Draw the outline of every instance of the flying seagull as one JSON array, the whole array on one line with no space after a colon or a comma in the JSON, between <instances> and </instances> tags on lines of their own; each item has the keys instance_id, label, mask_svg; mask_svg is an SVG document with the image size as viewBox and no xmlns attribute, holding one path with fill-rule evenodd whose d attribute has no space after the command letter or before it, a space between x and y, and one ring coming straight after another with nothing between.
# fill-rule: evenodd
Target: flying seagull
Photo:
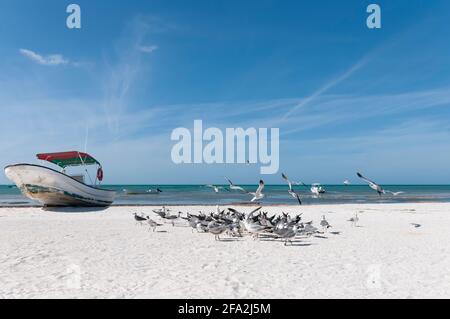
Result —
<instances>
[{"instance_id":1,"label":"flying seagull","mask_svg":"<svg viewBox=\"0 0 450 319\"><path fill-rule=\"evenodd\" d=\"M393 195L393 196L397 196L404 193L405 192L399 191L401 192L391 192L393 191L383 189L381 186L376 183L365 177L360 173L357 173L357 176L368 183L370 187L371 188L376 191L378 192L379 196L380 196L383 194L389 193Z\"/></svg>"},{"instance_id":2,"label":"flying seagull","mask_svg":"<svg viewBox=\"0 0 450 319\"><path fill-rule=\"evenodd\" d=\"M300 199L299 195L295 192L293 188L293 184L284 173L282 173L282 177L288 184L289 188L288 192L292 197L298 201L299 205L302 205L301 199Z\"/></svg>"},{"instance_id":3,"label":"flying seagull","mask_svg":"<svg viewBox=\"0 0 450 319\"><path fill-rule=\"evenodd\" d=\"M226 177L224 178L228 181L230 190L238 190L244 192L248 192L245 189L232 183L232 181Z\"/></svg>"},{"instance_id":4,"label":"flying seagull","mask_svg":"<svg viewBox=\"0 0 450 319\"><path fill-rule=\"evenodd\" d=\"M386 192L381 186L376 183L365 177L360 173L358 171L357 176L368 183L369 187L376 191L379 195L380 197L383 193L384 195Z\"/></svg>"},{"instance_id":5,"label":"flying seagull","mask_svg":"<svg viewBox=\"0 0 450 319\"><path fill-rule=\"evenodd\" d=\"M224 188L220 186L211 185L207 185L205 186L213 189L215 193L219 193L219 190Z\"/></svg>"},{"instance_id":6,"label":"flying seagull","mask_svg":"<svg viewBox=\"0 0 450 319\"><path fill-rule=\"evenodd\" d=\"M262 193L263 190L265 185L263 180L260 180L258 188L257 188L256 192L249 192L247 193L253 196L251 202L254 202L263 199L265 196L266 195Z\"/></svg>"},{"instance_id":7,"label":"flying seagull","mask_svg":"<svg viewBox=\"0 0 450 319\"><path fill-rule=\"evenodd\" d=\"M397 192L393 192L388 190L384 191L393 195L393 196L397 196L401 194L403 194L405 193L401 191Z\"/></svg>"}]
</instances>

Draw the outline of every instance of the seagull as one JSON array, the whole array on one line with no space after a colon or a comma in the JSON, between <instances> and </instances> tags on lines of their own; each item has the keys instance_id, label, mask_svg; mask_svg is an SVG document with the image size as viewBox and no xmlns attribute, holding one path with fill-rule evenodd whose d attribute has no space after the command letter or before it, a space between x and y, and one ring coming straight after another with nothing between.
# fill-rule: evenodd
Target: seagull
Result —
<instances>
[{"instance_id":1,"label":"seagull","mask_svg":"<svg viewBox=\"0 0 450 319\"><path fill-rule=\"evenodd\" d=\"M226 177L224 178L228 181L230 190L238 190L246 193L247 191L243 188L239 186L233 184L231 180Z\"/></svg>"},{"instance_id":2,"label":"seagull","mask_svg":"<svg viewBox=\"0 0 450 319\"><path fill-rule=\"evenodd\" d=\"M209 232L215 235L215 240L219 240L220 242L220 235L226 231L229 227L225 223L218 221L212 221L208 224L207 228Z\"/></svg>"},{"instance_id":3,"label":"seagull","mask_svg":"<svg viewBox=\"0 0 450 319\"><path fill-rule=\"evenodd\" d=\"M163 218L167 220L171 220L172 226L174 226L174 222L175 220L180 218L181 214L181 211L180 213L179 211L177 215L167 215L164 217Z\"/></svg>"},{"instance_id":4,"label":"seagull","mask_svg":"<svg viewBox=\"0 0 450 319\"><path fill-rule=\"evenodd\" d=\"M276 230L274 230L274 233L279 237L285 239L284 244L284 246L287 246L287 242L290 242L292 246L292 241L291 239L295 237L297 235L298 229L298 227L295 223L295 225L280 229Z\"/></svg>"},{"instance_id":5,"label":"seagull","mask_svg":"<svg viewBox=\"0 0 450 319\"><path fill-rule=\"evenodd\" d=\"M397 196L401 194L402 194L406 193L402 191L397 192L393 192L388 190L384 191L393 195L393 196Z\"/></svg>"},{"instance_id":6,"label":"seagull","mask_svg":"<svg viewBox=\"0 0 450 319\"><path fill-rule=\"evenodd\" d=\"M219 190L223 188L223 187L212 185L207 185L205 186L213 189L215 193L219 193Z\"/></svg>"},{"instance_id":7,"label":"seagull","mask_svg":"<svg viewBox=\"0 0 450 319\"><path fill-rule=\"evenodd\" d=\"M153 220L148 217L150 216L147 216L147 221L150 227L149 229L150 231L150 228L154 230L152 231L155 232L156 228L164 225L160 224Z\"/></svg>"},{"instance_id":8,"label":"seagull","mask_svg":"<svg viewBox=\"0 0 450 319\"><path fill-rule=\"evenodd\" d=\"M358 177L362 179L368 183L371 188L378 192L379 196L380 196L383 194L389 193L393 195L393 196L397 196L404 193L405 192L399 191L401 192L391 192L393 191L383 189L381 186L365 177L362 174L358 173L357 172Z\"/></svg>"},{"instance_id":9,"label":"seagull","mask_svg":"<svg viewBox=\"0 0 450 319\"><path fill-rule=\"evenodd\" d=\"M147 218L140 216L135 213L134 214L134 218L137 224L143 225L142 224L142 222L147 220Z\"/></svg>"},{"instance_id":10,"label":"seagull","mask_svg":"<svg viewBox=\"0 0 450 319\"><path fill-rule=\"evenodd\" d=\"M359 220L358 213L355 213L355 216L349 219L348 221L352 223L352 226L356 226Z\"/></svg>"},{"instance_id":11,"label":"seagull","mask_svg":"<svg viewBox=\"0 0 450 319\"><path fill-rule=\"evenodd\" d=\"M292 197L298 201L299 205L303 205L302 204L301 200L299 196L294 190L292 184L293 186L293 184L284 173L282 173L282 177L288 184L289 188L288 192Z\"/></svg>"},{"instance_id":12,"label":"seagull","mask_svg":"<svg viewBox=\"0 0 450 319\"><path fill-rule=\"evenodd\" d=\"M259 234L267 229L267 226L263 225L262 225L258 222L252 222L251 219L248 219L243 222L244 226L247 231L252 234L253 238L256 239L259 237Z\"/></svg>"},{"instance_id":13,"label":"seagull","mask_svg":"<svg viewBox=\"0 0 450 319\"><path fill-rule=\"evenodd\" d=\"M421 224L411 223L411 225L415 228L420 228L422 225Z\"/></svg>"},{"instance_id":14,"label":"seagull","mask_svg":"<svg viewBox=\"0 0 450 319\"><path fill-rule=\"evenodd\" d=\"M262 232L267 229L267 226L261 224L257 218L255 219L253 215L255 213L261 209L261 207L258 207L251 212L243 222L245 229L250 233L251 233L254 238L254 239L258 238L259 233Z\"/></svg>"},{"instance_id":15,"label":"seagull","mask_svg":"<svg viewBox=\"0 0 450 319\"><path fill-rule=\"evenodd\" d=\"M220 216L226 211L224 210L221 211L219 205L216 205L216 212L217 216Z\"/></svg>"},{"instance_id":16,"label":"seagull","mask_svg":"<svg viewBox=\"0 0 450 319\"><path fill-rule=\"evenodd\" d=\"M379 195L380 197L383 193L384 195L386 192L381 186L376 183L365 177L360 173L358 171L357 176L368 183L370 188L371 188L376 191Z\"/></svg>"},{"instance_id":17,"label":"seagull","mask_svg":"<svg viewBox=\"0 0 450 319\"><path fill-rule=\"evenodd\" d=\"M263 190L265 185L263 180L260 180L258 188L257 188L256 192L249 192L247 193L253 196L253 197L251 201L252 202L258 201L264 198L265 196L266 195L262 193Z\"/></svg>"},{"instance_id":18,"label":"seagull","mask_svg":"<svg viewBox=\"0 0 450 319\"><path fill-rule=\"evenodd\" d=\"M169 209L165 209L167 208L164 206L161 208L163 209L153 210L154 213L158 215L162 218L165 218L166 215L168 215Z\"/></svg>"},{"instance_id":19,"label":"seagull","mask_svg":"<svg viewBox=\"0 0 450 319\"><path fill-rule=\"evenodd\" d=\"M322 220L320 224L324 230L325 232L328 228L332 227L325 218L324 214L322 217Z\"/></svg>"},{"instance_id":20,"label":"seagull","mask_svg":"<svg viewBox=\"0 0 450 319\"><path fill-rule=\"evenodd\" d=\"M301 234L303 234L307 236L310 236L318 232L318 229L312 225L312 221L308 222L303 224L303 229L301 230Z\"/></svg>"}]
</instances>

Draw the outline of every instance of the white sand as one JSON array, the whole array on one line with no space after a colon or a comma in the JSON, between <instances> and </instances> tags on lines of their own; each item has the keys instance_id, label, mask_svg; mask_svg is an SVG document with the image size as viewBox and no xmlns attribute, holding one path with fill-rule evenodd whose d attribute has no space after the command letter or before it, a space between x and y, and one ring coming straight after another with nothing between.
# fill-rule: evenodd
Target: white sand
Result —
<instances>
[{"instance_id":1,"label":"white sand","mask_svg":"<svg viewBox=\"0 0 450 319\"><path fill-rule=\"evenodd\" d=\"M216 242L211 234L192 233L190 228L165 225L158 233L148 232L146 227L136 226L130 212L136 211L150 214L152 207L113 207L101 212L81 213L50 212L35 208L0 208L0 297L7 298L216 298L403 298L450 298L450 204L406 204L378 205L357 205L306 206L301 209L306 220L313 219L317 226L323 213L333 226L331 230L342 234L326 234L324 238L303 239L286 248L280 241L255 241L248 237L235 241ZM364 211L360 215L360 227L352 227L347 220L357 211ZM270 212L297 212L299 207L267 207ZM183 211L197 212L202 207L179 207ZM422 224L421 228L414 228L410 223Z\"/></svg>"}]
</instances>

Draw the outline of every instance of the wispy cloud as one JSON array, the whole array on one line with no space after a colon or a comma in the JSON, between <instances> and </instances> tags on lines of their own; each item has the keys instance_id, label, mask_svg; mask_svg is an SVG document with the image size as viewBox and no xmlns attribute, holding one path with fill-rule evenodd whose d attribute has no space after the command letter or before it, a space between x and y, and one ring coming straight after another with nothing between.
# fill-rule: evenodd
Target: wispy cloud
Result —
<instances>
[{"instance_id":1,"label":"wispy cloud","mask_svg":"<svg viewBox=\"0 0 450 319\"><path fill-rule=\"evenodd\" d=\"M139 46L138 48L141 52L146 53L151 53L155 51L159 48L157 45L150 45L148 46Z\"/></svg>"},{"instance_id":2,"label":"wispy cloud","mask_svg":"<svg viewBox=\"0 0 450 319\"><path fill-rule=\"evenodd\" d=\"M50 66L67 65L70 61L64 57L60 54L55 54L47 55L45 56L28 49L20 49L19 51L22 55L31 60L41 65Z\"/></svg>"}]
</instances>

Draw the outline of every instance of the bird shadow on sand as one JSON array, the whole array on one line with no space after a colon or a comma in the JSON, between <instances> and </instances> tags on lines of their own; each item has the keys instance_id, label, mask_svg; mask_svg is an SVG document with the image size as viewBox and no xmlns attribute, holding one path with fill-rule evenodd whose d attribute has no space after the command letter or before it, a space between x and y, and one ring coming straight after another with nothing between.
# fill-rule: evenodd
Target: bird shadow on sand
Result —
<instances>
[{"instance_id":1,"label":"bird shadow on sand","mask_svg":"<svg viewBox=\"0 0 450 319\"><path fill-rule=\"evenodd\" d=\"M290 246L297 247L306 247L314 245L313 243L306 243L300 240L294 240L290 242L288 241L286 245L284 246L288 247Z\"/></svg>"},{"instance_id":2,"label":"bird shadow on sand","mask_svg":"<svg viewBox=\"0 0 450 319\"><path fill-rule=\"evenodd\" d=\"M241 240L238 238L220 238L222 239L216 241L221 242L237 242Z\"/></svg>"},{"instance_id":3,"label":"bird shadow on sand","mask_svg":"<svg viewBox=\"0 0 450 319\"><path fill-rule=\"evenodd\" d=\"M91 213L95 213L104 211L108 208L106 207L43 207L42 210L50 212L60 213L67 214L72 214Z\"/></svg>"}]
</instances>

